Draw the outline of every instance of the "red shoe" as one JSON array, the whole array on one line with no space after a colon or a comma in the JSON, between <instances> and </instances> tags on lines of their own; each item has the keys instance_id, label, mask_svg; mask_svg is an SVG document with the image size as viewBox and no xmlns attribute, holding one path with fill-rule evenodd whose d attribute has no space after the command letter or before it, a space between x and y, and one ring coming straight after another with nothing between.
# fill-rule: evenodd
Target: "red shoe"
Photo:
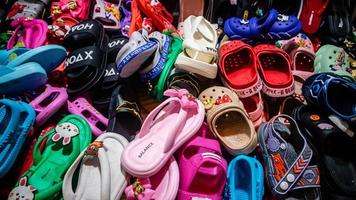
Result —
<instances>
[{"instance_id":1,"label":"red shoe","mask_svg":"<svg viewBox=\"0 0 356 200\"><path fill-rule=\"evenodd\" d=\"M237 93L240 98L245 98L259 93L262 88L262 83L261 79L258 74L256 56L251 46L241 41L235 40L222 44L219 49L219 66L223 79L224 85L232 89Z\"/></svg>"},{"instance_id":2,"label":"red shoe","mask_svg":"<svg viewBox=\"0 0 356 200\"><path fill-rule=\"evenodd\" d=\"M323 13L327 6L329 2L329 0L307 0L305 1L304 1L302 10L299 19L302 23L303 30L305 33L312 34L317 32L320 26L321 18Z\"/></svg>"},{"instance_id":3,"label":"red shoe","mask_svg":"<svg viewBox=\"0 0 356 200\"><path fill-rule=\"evenodd\" d=\"M263 44L255 47L254 50L256 54L258 66L260 71L261 78L263 79L263 84L262 91L267 95L271 97L285 97L293 94L295 89L294 84L294 79L292 74L291 65L291 60L288 54L284 51L277 47L273 45L267 44Z\"/></svg>"}]
</instances>

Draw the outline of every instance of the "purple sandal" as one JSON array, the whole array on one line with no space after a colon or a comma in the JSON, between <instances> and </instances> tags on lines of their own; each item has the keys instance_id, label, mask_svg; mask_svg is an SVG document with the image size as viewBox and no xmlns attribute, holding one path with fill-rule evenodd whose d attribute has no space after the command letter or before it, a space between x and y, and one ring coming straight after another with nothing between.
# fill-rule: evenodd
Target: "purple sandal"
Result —
<instances>
[{"instance_id":1,"label":"purple sandal","mask_svg":"<svg viewBox=\"0 0 356 200\"><path fill-rule=\"evenodd\" d=\"M130 28L132 12L131 14L131 4L132 0L125 0L120 8L125 17L122 18L120 22L121 24L121 31L122 35L127 36Z\"/></svg>"}]
</instances>

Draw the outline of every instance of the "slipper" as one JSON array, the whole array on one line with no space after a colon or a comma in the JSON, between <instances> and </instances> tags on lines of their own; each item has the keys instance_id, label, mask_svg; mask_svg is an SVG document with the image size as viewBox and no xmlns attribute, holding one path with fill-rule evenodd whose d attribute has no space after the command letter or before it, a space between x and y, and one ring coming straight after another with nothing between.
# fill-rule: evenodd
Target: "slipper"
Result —
<instances>
[{"instance_id":1,"label":"slipper","mask_svg":"<svg viewBox=\"0 0 356 200\"><path fill-rule=\"evenodd\" d=\"M176 161L172 155L167 162L158 172L151 176L143 178L138 178L130 185L125 189L125 194L128 200L136 200L151 199L160 200L171 199L175 199L177 195L179 183L179 169Z\"/></svg>"},{"instance_id":2,"label":"slipper","mask_svg":"<svg viewBox=\"0 0 356 200\"><path fill-rule=\"evenodd\" d=\"M355 151L355 143L348 133L340 129L325 115L313 107L309 106L301 106L294 110L293 116L301 127L301 131L309 140L312 145L313 149L317 150L318 157L320 165L321 181L323 192L326 198L341 199L352 199L356 197L356 189L354 180L356 179L356 175L355 171L356 167L356 162L353 155Z\"/></svg>"},{"instance_id":3,"label":"slipper","mask_svg":"<svg viewBox=\"0 0 356 200\"><path fill-rule=\"evenodd\" d=\"M48 25L48 35L47 33L48 40L50 44L62 44L65 36L72 26L73 26L79 23L77 20L71 17L65 16L58 18L57 19L53 21L51 25Z\"/></svg>"},{"instance_id":4,"label":"slipper","mask_svg":"<svg viewBox=\"0 0 356 200\"><path fill-rule=\"evenodd\" d=\"M216 31L208 21L201 16L189 16L184 22L184 38L182 46L183 52L179 54L175 64L176 68L182 70L189 72L198 74L211 79L215 78L217 74L217 67L216 63L217 57L217 51L216 47L217 43L217 35Z\"/></svg>"},{"instance_id":5,"label":"slipper","mask_svg":"<svg viewBox=\"0 0 356 200\"><path fill-rule=\"evenodd\" d=\"M48 2L42 1L21 0L20 0L17 0L12 6L7 15L7 20L16 20L22 17L27 18L31 18L33 19L38 18L42 18L45 12L45 4L49 3Z\"/></svg>"},{"instance_id":6,"label":"slipper","mask_svg":"<svg viewBox=\"0 0 356 200\"><path fill-rule=\"evenodd\" d=\"M54 22L57 18L66 17L71 17L79 21L82 21L88 19L90 13L91 5L91 1L87 0L77 0L75 1L61 0L57 2L52 2L50 10L51 16L50 16Z\"/></svg>"},{"instance_id":7,"label":"slipper","mask_svg":"<svg viewBox=\"0 0 356 200\"><path fill-rule=\"evenodd\" d=\"M6 58L7 63L2 63L7 65L7 67L16 68L19 66L30 62L34 62L38 64L48 73L49 73L60 65L64 60L66 56L66 50L62 46L56 45L45 45L33 49L29 49L23 48L8 50L0 50L0 56L1 60ZM46 58L52 58L49 60Z\"/></svg>"},{"instance_id":8,"label":"slipper","mask_svg":"<svg viewBox=\"0 0 356 200\"><path fill-rule=\"evenodd\" d=\"M72 50L67 57L66 60L65 72L68 78L68 83L67 92L70 94L82 94L90 90L100 82L105 74L105 71L107 59L108 39L105 33L103 26L98 22L94 20L86 20L72 27L65 37L64 40L64 46Z\"/></svg>"},{"instance_id":9,"label":"slipper","mask_svg":"<svg viewBox=\"0 0 356 200\"><path fill-rule=\"evenodd\" d=\"M121 32L123 36L127 36L128 38L129 29L130 31L131 19L132 14L131 11L131 6L132 0L124 0L120 8L121 10L121 14L125 15L123 16L125 17L121 17L120 25L121 27Z\"/></svg>"},{"instance_id":10,"label":"slipper","mask_svg":"<svg viewBox=\"0 0 356 200\"><path fill-rule=\"evenodd\" d=\"M68 115L59 122L57 126L37 141L34 150L34 165L25 173L20 177L17 186L10 192L9 197L10 200L20 199L23 195L25 199L52 199L59 196L60 194L64 175L83 149L84 149L88 146L91 140L91 133L89 125L81 117L74 115ZM42 153L40 151L40 147L44 138L47 138L46 146Z\"/></svg>"},{"instance_id":11,"label":"slipper","mask_svg":"<svg viewBox=\"0 0 356 200\"><path fill-rule=\"evenodd\" d=\"M234 158L229 164L227 172L227 184L226 186L228 190L228 194L224 195L229 199L234 200L247 199L251 199L262 200L264 193L264 175L262 166L260 162L255 158L250 157L243 155L239 155Z\"/></svg>"},{"instance_id":12,"label":"slipper","mask_svg":"<svg viewBox=\"0 0 356 200\"><path fill-rule=\"evenodd\" d=\"M155 52L150 59L146 60L141 66L139 72L141 81L144 82L151 81L151 82L159 76L163 69L165 65L168 56L169 48L171 43L171 39L170 36L163 34L159 32L156 31L151 33L148 37L151 41L153 41L157 43L156 51Z\"/></svg>"},{"instance_id":13,"label":"slipper","mask_svg":"<svg viewBox=\"0 0 356 200\"><path fill-rule=\"evenodd\" d=\"M68 95L65 88L61 88L53 87L47 83L45 91L30 102L30 104L34 109L36 113L36 121L35 123L36 127L40 127L42 125L58 111L66 102L68 98Z\"/></svg>"},{"instance_id":14,"label":"slipper","mask_svg":"<svg viewBox=\"0 0 356 200\"><path fill-rule=\"evenodd\" d=\"M258 128L262 123L266 121L266 117L265 117L263 101L261 95L261 93L259 93L252 96L245 98L240 98L244 106L244 107L248 113L249 116L255 127L256 128Z\"/></svg>"},{"instance_id":15,"label":"slipper","mask_svg":"<svg viewBox=\"0 0 356 200\"><path fill-rule=\"evenodd\" d=\"M127 140L131 142L139 131L142 125L142 119L139 108L136 102L135 94L131 88L127 85L120 85L113 91L109 108L109 115L108 128L105 130L109 132L114 132L119 134L126 138Z\"/></svg>"},{"instance_id":16,"label":"slipper","mask_svg":"<svg viewBox=\"0 0 356 200\"><path fill-rule=\"evenodd\" d=\"M68 101L67 101L69 113L77 115L85 119L89 124L91 129L94 136L98 136L104 132L105 131L108 124L108 119L106 118L93 107L85 98L81 97L77 98L72 102Z\"/></svg>"},{"instance_id":17,"label":"slipper","mask_svg":"<svg viewBox=\"0 0 356 200\"><path fill-rule=\"evenodd\" d=\"M207 121L210 129L223 145L228 152L233 155L242 154L249 154L257 147L257 139L253 124L244 108L244 106L235 93L227 88L216 86L215 87L211 87L203 91L199 96L199 100L204 104L206 111Z\"/></svg>"},{"instance_id":18,"label":"slipper","mask_svg":"<svg viewBox=\"0 0 356 200\"><path fill-rule=\"evenodd\" d=\"M2 177L10 170L14 163L24 143L27 136L31 129L35 119L35 113L33 109L27 104L19 101L15 101L7 99L2 99L0 102L0 126L3 131L0 135L0 146L1 150L0 157L0 178Z\"/></svg>"},{"instance_id":19,"label":"slipper","mask_svg":"<svg viewBox=\"0 0 356 200\"><path fill-rule=\"evenodd\" d=\"M254 47L254 50L257 58L257 62L260 72L263 83L262 91L267 95L273 97L283 97L288 96L294 93L294 79L292 75L291 68L291 63L289 55L284 51L273 45L265 44Z\"/></svg>"},{"instance_id":20,"label":"slipper","mask_svg":"<svg viewBox=\"0 0 356 200\"><path fill-rule=\"evenodd\" d=\"M351 69L349 65L349 57L347 53L341 48L333 45L323 45L316 53L316 57L314 63L314 67L315 67L314 71L315 73L328 72L334 73L341 76L346 76L352 78Z\"/></svg>"},{"instance_id":21,"label":"slipper","mask_svg":"<svg viewBox=\"0 0 356 200\"><path fill-rule=\"evenodd\" d=\"M123 151L128 142L125 138L115 133L104 133L97 138L86 150L81 152L68 170L64 177L62 189L62 192L64 200L81 199L91 199L93 198L98 200L115 199L119 199L124 191L127 184L127 180L128 178L124 171L120 168L121 164L121 160L120 158ZM79 170L78 177L74 177L75 172Z\"/></svg>"},{"instance_id":22,"label":"slipper","mask_svg":"<svg viewBox=\"0 0 356 200\"><path fill-rule=\"evenodd\" d=\"M187 90L192 96L197 97L199 96L201 89L200 82L197 77L192 74L187 73L183 72L180 72L174 68L175 69L172 69L171 73L168 79L167 86L168 89L177 89L175 90L183 89Z\"/></svg>"},{"instance_id":23,"label":"slipper","mask_svg":"<svg viewBox=\"0 0 356 200\"><path fill-rule=\"evenodd\" d=\"M201 102L197 101L195 98L188 94L187 90L176 90L170 89L165 91L165 95L170 97L153 110L147 117L144 122L140 131L136 136L135 140L130 143L125 150L122 156L122 164L126 171L134 176L143 177L151 176L158 172L171 157L175 151L193 136L197 132L204 120L204 108ZM165 134L161 134L161 130L165 132ZM169 126L169 129L164 127Z\"/></svg>"},{"instance_id":24,"label":"slipper","mask_svg":"<svg viewBox=\"0 0 356 200\"><path fill-rule=\"evenodd\" d=\"M207 125L204 123L194 137L183 146L180 148L178 156L179 160L180 178L180 184L178 194L178 199L208 198L211 199L221 199L221 195L224 189L227 165L226 161L221 155L221 150L219 142L216 140L210 132ZM214 180L213 184L206 180Z\"/></svg>"},{"instance_id":25,"label":"slipper","mask_svg":"<svg viewBox=\"0 0 356 200\"><path fill-rule=\"evenodd\" d=\"M92 18L93 19L98 21L103 24L103 25L106 30L110 30L113 31L118 30L121 28L120 19L120 14L119 9L121 2L120 0L119 1L115 0L114 1L96 0L93 11Z\"/></svg>"},{"instance_id":26,"label":"slipper","mask_svg":"<svg viewBox=\"0 0 356 200\"><path fill-rule=\"evenodd\" d=\"M303 94L308 104L313 105L325 111L330 114L335 115L340 118L348 122L356 122L356 86L355 82L352 82L337 75L330 73L318 73L308 78L304 83L302 88Z\"/></svg>"},{"instance_id":27,"label":"slipper","mask_svg":"<svg viewBox=\"0 0 356 200\"><path fill-rule=\"evenodd\" d=\"M266 176L270 188L275 196L282 199L319 199L321 198L320 187L320 180L319 169L315 162L315 156L305 137L302 135L296 122L290 116L284 115L277 115L271 119L268 123L263 124L258 131L258 139L265 164ZM290 123L288 127L279 121L285 119Z\"/></svg>"},{"instance_id":28,"label":"slipper","mask_svg":"<svg viewBox=\"0 0 356 200\"><path fill-rule=\"evenodd\" d=\"M277 45L281 45L281 48L288 53L292 61L292 70L293 75L296 75L305 79L312 75L314 71L314 64L315 54L312 42L311 41L305 34L301 33L298 34L298 35L289 40L279 41L278 40Z\"/></svg>"},{"instance_id":29,"label":"slipper","mask_svg":"<svg viewBox=\"0 0 356 200\"><path fill-rule=\"evenodd\" d=\"M219 51L219 67L221 72L224 85L235 91L240 98L245 98L257 94L262 88L262 83L261 79L258 74L256 56L254 52L252 47L246 44L241 41L236 40L221 44Z\"/></svg>"},{"instance_id":30,"label":"slipper","mask_svg":"<svg viewBox=\"0 0 356 200\"><path fill-rule=\"evenodd\" d=\"M303 1L303 4L302 11L299 18L302 23L303 31L308 34L312 34L317 32L320 26L321 20L322 15L326 8L329 2L329 0L311 0L307 1Z\"/></svg>"},{"instance_id":31,"label":"slipper","mask_svg":"<svg viewBox=\"0 0 356 200\"><path fill-rule=\"evenodd\" d=\"M118 72L122 78L126 78L130 76L139 69L142 64L154 53L157 48L157 42L151 41L148 38L148 33L143 29L133 33L130 37L129 42L124 45L120 50L117 55L116 60L117 68Z\"/></svg>"},{"instance_id":32,"label":"slipper","mask_svg":"<svg viewBox=\"0 0 356 200\"><path fill-rule=\"evenodd\" d=\"M9 67L5 65L0 66L0 94L7 94L11 95L20 94L23 92L30 90L34 90L39 87L43 85L47 82L47 76L45 71L38 63L32 62L28 62L15 67Z\"/></svg>"},{"instance_id":33,"label":"slipper","mask_svg":"<svg viewBox=\"0 0 356 200\"><path fill-rule=\"evenodd\" d=\"M7 44L7 49L11 49L15 47L20 47L35 48L44 45L47 40L47 34L48 26L46 22L40 19L31 19L22 17L18 19L11 22L11 27L15 29Z\"/></svg>"},{"instance_id":34,"label":"slipper","mask_svg":"<svg viewBox=\"0 0 356 200\"><path fill-rule=\"evenodd\" d=\"M173 70L174 66L174 64L179 54L182 50L181 49L183 40L178 36L177 35L171 37L171 43L168 54L166 63L160 75L156 85L153 88L151 94L159 101L163 101L164 95L163 96L164 90L168 89L167 88L167 83L172 70Z\"/></svg>"}]
</instances>

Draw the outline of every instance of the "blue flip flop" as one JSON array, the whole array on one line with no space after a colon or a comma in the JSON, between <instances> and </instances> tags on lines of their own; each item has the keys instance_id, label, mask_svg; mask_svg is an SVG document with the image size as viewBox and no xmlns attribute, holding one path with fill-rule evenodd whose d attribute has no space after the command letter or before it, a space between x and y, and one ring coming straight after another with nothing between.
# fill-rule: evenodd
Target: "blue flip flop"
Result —
<instances>
[{"instance_id":1,"label":"blue flip flop","mask_svg":"<svg viewBox=\"0 0 356 200\"><path fill-rule=\"evenodd\" d=\"M35 117L35 112L31 106L25 103L19 101L15 101L7 99L2 99L0 102L0 129L2 130L0 133L0 178L4 176L11 168L15 161L24 143L28 133L29 133L34 123Z\"/></svg>"},{"instance_id":2,"label":"blue flip flop","mask_svg":"<svg viewBox=\"0 0 356 200\"><path fill-rule=\"evenodd\" d=\"M228 167L227 178L227 187L228 187L226 191L225 198L232 200L243 200L247 199L252 200L262 200L264 193L264 176L263 169L261 163L257 159L247 156L243 155L239 155L233 159L230 163Z\"/></svg>"},{"instance_id":3,"label":"blue flip flop","mask_svg":"<svg viewBox=\"0 0 356 200\"><path fill-rule=\"evenodd\" d=\"M0 65L7 65L11 60L24 53L30 50L29 48L15 48L8 50L6 49L0 50Z\"/></svg>"},{"instance_id":4,"label":"blue flip flop","mask_svg":"<svg viewBox=\"0 0 356 200\"><path fill-rule=\"evenodd\" d=\"M25 49L19 50L9 50L11 51L7 54L10 55L17 54L17 56L7 63L7 66L13 68L29 62L34 62L38 63L48 74L50 72L59 66L64 60L67 54L65 48L61 46L57 45L46 45L44 46L39 47L32 49L27 49L27 52ZM0 61L2 57L0 52L0 54Z\"/></svg>"},{"instance_id":5,"label":"blue flip flop","mask_svg":"<svg viewBox=\"0 0 356 200\"><path fill-rule=\"evenodd\" d=\"M313 75L306 80L303 85L302 90L304 96L307 102L310 104L320 108L322 110L326 110L329 114L334 115L340 118L349 122L356 122L356 83L348 79L342 77L338 75L331 73L319 73Z\"/></svg>"},{"instance_id":6,"label":"blue flip flop","mask_svg":"<svg viewBox=\"0 0 356 200\"><path fill-rule=\"evenodd\" d=\"M38 63L34 62L28 62L17 66L11 67L7 65L0 65L0 94L7 94L11 95L18 94L28 90L33 90L46 83L47 81L47 77L46 72Z\"/></svg>"}]
</instances>

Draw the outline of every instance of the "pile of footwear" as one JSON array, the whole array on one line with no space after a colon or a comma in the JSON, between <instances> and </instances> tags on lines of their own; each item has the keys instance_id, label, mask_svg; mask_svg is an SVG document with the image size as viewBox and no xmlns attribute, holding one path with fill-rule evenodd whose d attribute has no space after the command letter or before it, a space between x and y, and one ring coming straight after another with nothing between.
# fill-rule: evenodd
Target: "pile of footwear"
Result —
<instances>
[{"instance_id":1,"label":"pile of footwear","mask_svg":"<svg viewBox=\"0 0 356 200\"><path fill-rule=\"evenodd\" d=\"M7 0L0 3L0 199L19 200L152 200L262 200L287 199L310 200L356 200L356 3L352 0L146 0Z\"/></svg>"}]
</instances>

